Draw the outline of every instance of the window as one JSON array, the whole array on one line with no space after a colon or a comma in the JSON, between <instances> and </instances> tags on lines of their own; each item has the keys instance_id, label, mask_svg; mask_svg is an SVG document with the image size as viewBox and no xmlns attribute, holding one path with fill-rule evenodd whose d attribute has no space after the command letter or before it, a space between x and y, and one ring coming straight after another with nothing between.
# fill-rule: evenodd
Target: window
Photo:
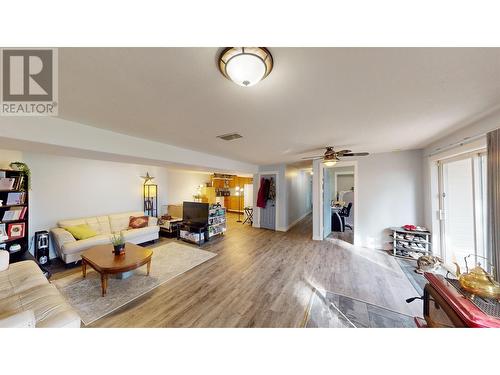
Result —
<instances>
[{"instance_id":1,"label":"window","mask_svg":"<svg viewBox=\"0 0 500 375\"><path fill-rule=\"evenodd\" d=\"M470 254L475 255L469 260L469 265L479 262L487 268L487 261L480 257L487 257L486 226L486 154L483 152L463 155L455 158L438 161L439 172L441 248L441 254L446 263L457 262L461 267L465 266L464 257Z\"/></svg>"}]
</instances>

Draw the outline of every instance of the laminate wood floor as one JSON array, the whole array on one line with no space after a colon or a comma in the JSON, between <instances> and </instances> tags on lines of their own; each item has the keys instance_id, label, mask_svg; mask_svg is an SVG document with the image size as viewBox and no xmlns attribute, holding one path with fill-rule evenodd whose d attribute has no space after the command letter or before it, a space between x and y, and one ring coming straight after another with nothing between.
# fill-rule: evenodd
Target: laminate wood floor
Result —
<instances>
[{"instance_id":1,"label":"laminate wood floor","mask_svg":"<svg viewBox=\"0 0 500 375\"><path fill-rule=\"evenodd\" d=\"M236 222L237 215L228 216L228 231L223 237L210 241L202 249L215 252L218 256L175 278L109 315L93 323L91 327L301 327L305 322L305 313L315 288L327 290L410 315L421 315L421 304L407 305L404 300L417 294L394 259L384 252L370 249L359 248L340 240L311 241L312 225L310 215L286 233L254 228ZM79 267L53 275L58 278L72 272L80 272ZM156 246L172 239L162 239Z\"/></svg>"},{"instance_id":2,"label":"laminate wood floor","mask_svg":"<svg viewBox=\"0 0 500 375\"><path fill-rule=\"evenodd\" d=\"M332 240L338 239L346 242L350 244L354 244L354 233L352 230L348 229L344 232L331 232L329 236L325 238L325 240L329 240L334 239Z\"/></svg>"}]
</instances>

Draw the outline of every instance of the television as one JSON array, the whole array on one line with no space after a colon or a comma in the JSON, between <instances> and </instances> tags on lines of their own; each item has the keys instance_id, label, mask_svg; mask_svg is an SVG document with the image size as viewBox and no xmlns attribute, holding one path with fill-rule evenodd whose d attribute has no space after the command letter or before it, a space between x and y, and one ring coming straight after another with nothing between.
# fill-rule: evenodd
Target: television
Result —
<instances>
[{"instance_id":1,"label":"television","mask_svg":"<svg viewBox=\"0 0 500 375\"><path fill-rule=\"evenodd\" d=\"M183 204L183 222L187 224L198 225L202 226L203 225L208 225L209 209L209 203L189 202L185 201Z\"/></svg>"}]
</instances>

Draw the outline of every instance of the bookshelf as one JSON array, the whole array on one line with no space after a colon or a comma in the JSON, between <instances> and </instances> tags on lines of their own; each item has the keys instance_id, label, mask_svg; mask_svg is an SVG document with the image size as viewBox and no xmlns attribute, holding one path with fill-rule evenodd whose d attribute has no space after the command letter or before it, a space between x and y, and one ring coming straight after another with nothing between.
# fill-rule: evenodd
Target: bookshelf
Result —
<instances>
[{"instance_id":1,"label":"bookshelf","mask_svg":"<svg viewBox=\"0 0 500 375\"><path fill-rule=\"evenodd\" d=\"M222 234L226 233L226 209L223 207L212 206L209 210L208 229L209 234L209 238Z\"/></svg>"},{"instance_id":2,"label":"bookshelf","mask_svg":"<svg viewBox=\"0 0 500 375\"><path fill-rule=\"evenodd\" d=\"M29 225L29 203L28 178L24 172L8 169L0 169L0 179L16 179L11 189L5 188L1 184L0 195L0 200L2 203L0 206L0 229L8 238L0 238L0 249L10 251L10 263L24 259L29 251L29 235L28 231ZM18 231L21 235L15 236Z\"/></svg>"}]
</instances>

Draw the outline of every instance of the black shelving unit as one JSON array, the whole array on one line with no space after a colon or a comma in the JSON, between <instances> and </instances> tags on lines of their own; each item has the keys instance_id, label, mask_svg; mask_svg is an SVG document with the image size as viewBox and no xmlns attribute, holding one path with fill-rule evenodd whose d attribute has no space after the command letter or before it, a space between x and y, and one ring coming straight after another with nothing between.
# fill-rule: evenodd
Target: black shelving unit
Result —
<instances>
[{"instance_id":1,"label":"black shelving unit","mask_svg":"<svg viewBox=\"0 0 500 375\"><path fill-rule=\"evenodd\" d=\"M209 241L212 237L222 235L226 232L226 209L223 207L211 205L208 209L208 219L206 223L198 224L190 224L183 222L178 224L177 238L187 242L194 243L200 246Z\"/></svg>"},{"instance_id":2,"label":"black shelving unit","mask_svg":"<svg viewBox=\"0 0 500 375\"><path fill-rule=\"evenodd\" d=\"M143 186L143 193L144 211L146 215L154 217L158 217L158 185L151 183L145 183Z\"/></svg>"},{"instance_id":3,"label":"black shelving unit","mask_svg":"<svg viewBox=\"0 0 500 375\"><path fill-rule=\"evenodd\" d=\"M22 175L24 177L21 185L12 190L0 190L0 198L3 202L3 204L0 208L0 224L5 224L6 231L8 231L9 224L21 223L25 223L24 234L22 237L13 237L6 240L0 241L0 249L10 251L10 264L23 260L30 259L34 259L29 252L29 202L28 177L24 172L8 169L0 169L1 174L8 178L15 178L19 179ZM26 211L23 219L1 221L5 212L16 207L26 207ZM24 203L7 205L8 193L24 193ZM11 251L11 247L16 244L18 244L22 247L17 251Z\"/></svg>"},{"instance_id":4,"label":"black shelving unit","mask_svg":"<svg viewBox=\"0 0 500 375\"><path fill-rule=\"evenodd\" d=\"M208 233L209 238L219 235L223 235L226 231L227 227L226 226L226 209L223 207L216 207L212 206L209 210L208 229Z\"/></svg>"}]
</instances>

